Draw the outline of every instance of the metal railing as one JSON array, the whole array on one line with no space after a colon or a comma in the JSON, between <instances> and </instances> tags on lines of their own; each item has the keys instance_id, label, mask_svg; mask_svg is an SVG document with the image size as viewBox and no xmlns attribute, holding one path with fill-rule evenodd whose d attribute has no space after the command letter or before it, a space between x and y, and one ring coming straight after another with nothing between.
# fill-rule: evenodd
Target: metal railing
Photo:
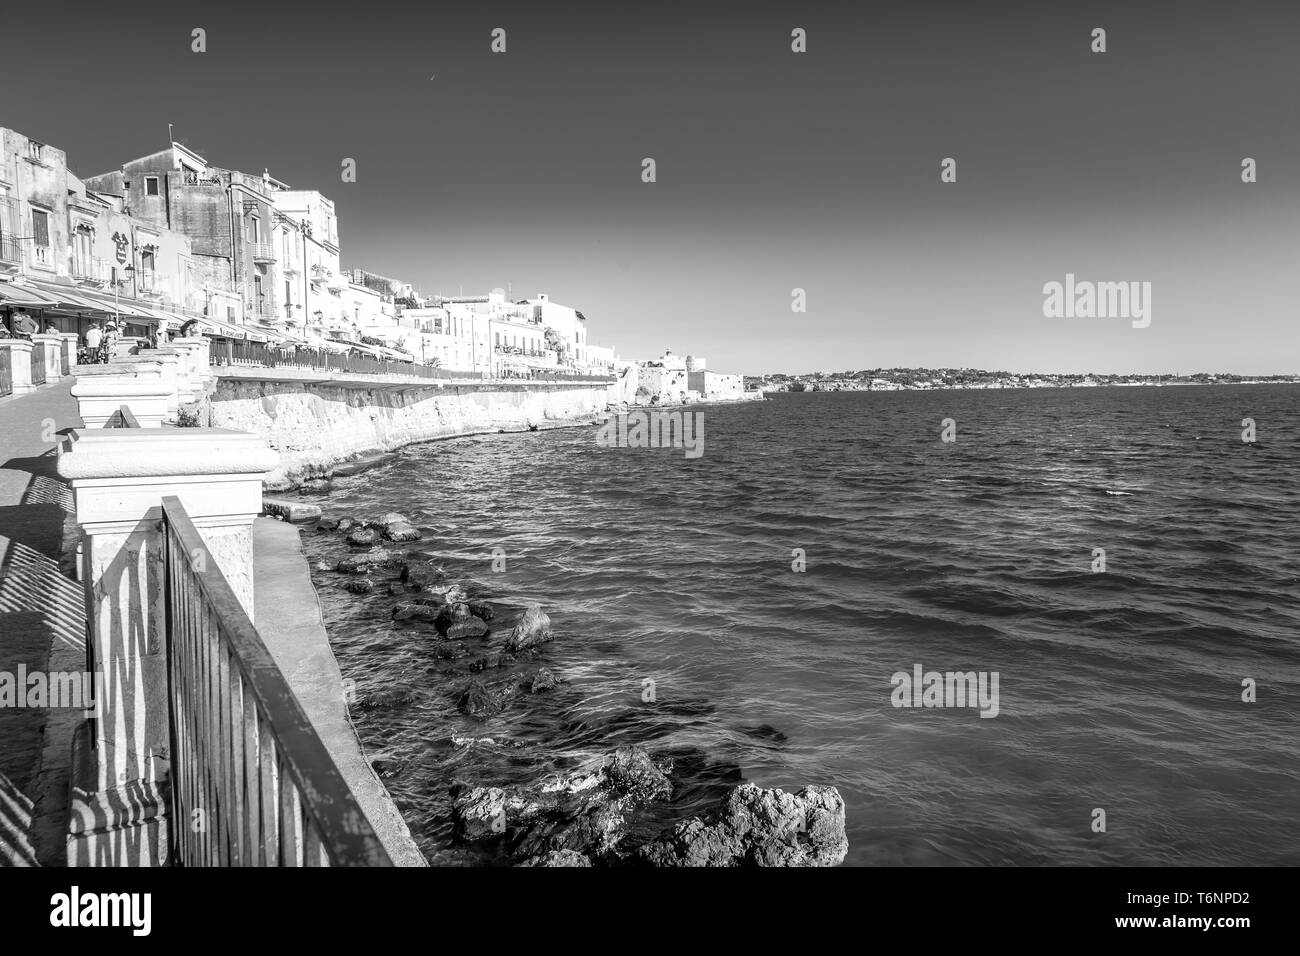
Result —
<instances>
[{"instance_id":1,"label":"metal railing","mask_svg":"<svg viewBox=\"0 0 1300 956\"><path fill-rule=\"evenodd\" d=\"M30 359L30 368L31 382L33 386L47 384L47 367L46 350L44 344L40 342L33 342Z\"/></svg>"},{"instance_id":2,"label":"metal railing","mask_svg":"<svg viewBox=\"0 0 1300 956\"><path fill-rule=\"evenodd\" d=\"M166 541L166 587L172 747L171 832L173 860L184 866L389 866L391 859L232 588L208 552L207 546L177 497L161 499Z\"/></svg>"},{"instance_id":3,"label":"metal railing","mask_svg":"<svg viewBox=\"0 0 1300 956\"><path fill-rule=\"evenodd\" d=\"M265 242L253 242L249 241L248 247L254 260L268 262L275 261L276 257L275 251L273 243Z\"/></svg>"},{"instance_id":4,"label":"metal railing","mask_svg":"<svg viewBox=\"0 0 1300 956\"><path fill-rule=\"evenodd\" d=\"M402 375L445 381L483 381L489 378L486 373L451 369L398 360L385 360L349 352L332 352L322 349L279 347L227 339L223 345L214 345L211 354L211 364L218 365L307 368L352 373ZM614 377L557 371L535 371L530 375L511 376L524 381L608 385L615 381Z\"/></svg>"},{"instance_id":5,"label":"metal railing","mask_svg":"<svg viewBox=\"0 0 1300 956\"><path fill-rule=\"evenodd\" d=\"M8 236L0 236L0 261L12 263L22 263L22 246L20 241Z\"/></svg>"},{"instance_id":6,"label":"metal railing","mask_svg":"<svg viewBox=\"0 0 1300 956\"><path fill-rule=\"evenodd\" d=\"M117 411L107 420L104 427L109 428L141 428L141 425L127 405L121 405Z\"/></svg>"}]
</instances>

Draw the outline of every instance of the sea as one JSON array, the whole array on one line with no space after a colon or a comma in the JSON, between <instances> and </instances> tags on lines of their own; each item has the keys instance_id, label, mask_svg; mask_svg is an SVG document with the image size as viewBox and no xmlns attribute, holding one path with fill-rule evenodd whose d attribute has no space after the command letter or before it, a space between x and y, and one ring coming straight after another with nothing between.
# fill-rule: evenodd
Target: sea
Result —
<instances>
[{"instance_id":1,"label":"sea","mask_svg":"<svg viewBox=\"0 0 1300 956\"><path fill-rule=\"evenodd\" d=\"M468 675L464 661L440 658L430 627L391 620L395 595L347 593L344 574L314 570L328 632L344 676L355 683L354 725L424 853L433 864L504 864L500 849L463 846L452 831L453 785L522 786L585 765L631 743L673 763L674 798L634 825L630 840L707 810L740 781L787 789L833 784L845 799L850 865L1300 865L1300 385L781 393L761 402L685 409L703 423L702 455L690 458L679 448L609 447L591 426L435 441L408 447L318 499L327 515L366 517L398 510L425 531L418 546L498 610L492 637L470 649L496 648L526 604L537 601L551 617L556 639L517 667ZM550 667L563 683L549 693L515 695L501 714L479 721L459 714L456 698L472 675L505 686L536 666ZM919 671L997 676L997 715L941 694L931 707L899 688ZM336 561L347 549L337 535L304 531L312 563Z\"/></svg>"}]
</instances>

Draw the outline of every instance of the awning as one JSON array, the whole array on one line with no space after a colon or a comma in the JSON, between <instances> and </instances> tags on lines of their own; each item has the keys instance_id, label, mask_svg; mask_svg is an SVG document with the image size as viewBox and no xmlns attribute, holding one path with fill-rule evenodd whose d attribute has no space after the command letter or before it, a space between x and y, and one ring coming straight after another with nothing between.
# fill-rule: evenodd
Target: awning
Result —
<instances>
[{"instance_id":1,"label":"awning","mask_svg":"<svg viewBox=\"0 0 1300 956\"><path fill-rule=\"evenodd\" d=\"M0 305L8 306L37 307L42 308L55 306L55 302L41 296L34 291L24 286L16 286L10 283L0 283Z\"/></svg>"},{"instance_id":2,"label":"awning","mask_svg":"<svg viewBox=\"0 0 1300 956\"><path fill-rule=\"evenodd\" d=\"M198 320L200 332L211 336L260 342L267 342L267 337L264 331L254 327L231 324L208 317L191 317Z\"/></svg>"}]
</instances>

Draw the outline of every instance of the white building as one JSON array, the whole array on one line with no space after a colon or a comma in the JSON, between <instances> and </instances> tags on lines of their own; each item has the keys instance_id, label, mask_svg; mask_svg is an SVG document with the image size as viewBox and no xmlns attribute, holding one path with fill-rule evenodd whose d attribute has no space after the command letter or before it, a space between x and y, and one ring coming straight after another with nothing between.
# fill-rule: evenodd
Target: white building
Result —
<instances>
[{"instance_id":1,"label":"white building","mask_svg":"<svg viewBox=\"0 0 1300 956\"><path fill-rule=\"evenodd\" d=\"M333 202L315 190L280 189L271 193L275 211L276 239L280 246L279 253L287 258L292 274L284 276L285 313L289 323L299 328L305 326L319 332L349 328L354 319L345 312L343 294L349 281L341 275L338 224Z\"/></svg>"}]
</instances>

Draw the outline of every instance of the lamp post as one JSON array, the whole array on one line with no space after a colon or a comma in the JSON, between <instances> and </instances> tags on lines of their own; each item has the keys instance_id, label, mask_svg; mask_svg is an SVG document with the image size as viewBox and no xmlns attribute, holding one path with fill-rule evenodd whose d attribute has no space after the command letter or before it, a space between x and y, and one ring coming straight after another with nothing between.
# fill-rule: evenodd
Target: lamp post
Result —
<instances>
[{"instance_id":1,"label":"lamp post","mask_svg":"<svg viewBox=\"0 0 1300 956\"><path fill-rule=\"evenodd\" d=\"M120 286L128 281L135 270L133 264L126 264L121 271L125 274L126 278L116 278L113 280L114 292L114 321L120 330L121 324L119 308L120 303L119 298Z\"/></svg>"}]
</instances>

